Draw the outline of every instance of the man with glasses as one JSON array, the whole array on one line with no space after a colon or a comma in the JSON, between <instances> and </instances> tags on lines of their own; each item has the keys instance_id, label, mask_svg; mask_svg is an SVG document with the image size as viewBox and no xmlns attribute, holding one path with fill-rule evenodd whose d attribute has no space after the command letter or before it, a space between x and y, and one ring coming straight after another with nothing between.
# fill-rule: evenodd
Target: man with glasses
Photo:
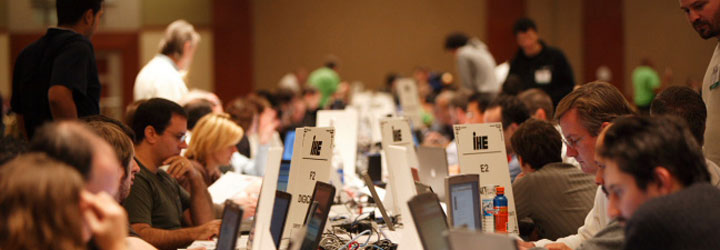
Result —
<instances>
[{"instance_id":1,"label":"man with glasses","mask_svg":"<svg viewBox=\"0 0 720 250\"><path fill-rule=\"evenodd\" d=\"M580 87L563 98L556 107L555 118L562 129L567 147L567 155L576 159L580 164L582 170L586 173L595 175L595 181L599 186L596 193L593 207L585 218L585 224L579 228L577 234L561 238L555 241L541 240L534 243L521 243L521 247L543 246L549 249L575 249L592 238L599 232L607 227L610 221L607 215L607 197L602 190L603 178L603 168L599 167L594 157L597 138L602 129L606 127L617 117L634 113L633 109L617 88L605 82L591 82ZM621 230L621 227L612 227L616 230Z\"/></svg>"},{"instance_id":2,"label":"man with glasses","mask_svg":"<svg viewBox=\"0 0 720 250\"><path fill-rule=\"evenodd\" d=\"M195 240L206 240L218 233L220 221L214 220L213 207L207 188L201 176L193 167L192 162L180 155L180 151L188 146L185 140L187 129L187 115L181 106L169 100L158 98L153 98L141 104L137 109L133 117L131 126L136 135L135 145L136 161L140 167L130 193L124 203L131 226L141 237L159 249L173 249L185 247ZM187 228L182 225L192 226Z\"/></svg>"}]
</instances>

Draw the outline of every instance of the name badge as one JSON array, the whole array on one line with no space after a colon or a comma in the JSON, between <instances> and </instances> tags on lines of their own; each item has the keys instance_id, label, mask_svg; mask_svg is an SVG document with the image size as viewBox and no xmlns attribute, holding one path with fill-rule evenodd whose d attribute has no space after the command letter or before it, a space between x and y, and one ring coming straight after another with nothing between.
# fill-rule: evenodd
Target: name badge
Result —
<instances>
[{"instance_id":1,"label":"name badge","mask_svg":"<svg viewBox=\"0 0 720 250\"><path fill-rule=\"evenodd\" d=\"M713 90L719 86L720 86L720 65L715 65L713 68L711 76L711 85L709 86L709 90Z\"/></svg>"},{"instance_id":2,"label":"name badge","mask_svg":"<svg viewBox=\"0 0 720 250\"><path fill-rule=\"evenodd\" d=\"M552 80L552 74L551 70L547 67L542 68L535 71L535 82L539 84L549 84Z\"/></svg>"}]
</instances>

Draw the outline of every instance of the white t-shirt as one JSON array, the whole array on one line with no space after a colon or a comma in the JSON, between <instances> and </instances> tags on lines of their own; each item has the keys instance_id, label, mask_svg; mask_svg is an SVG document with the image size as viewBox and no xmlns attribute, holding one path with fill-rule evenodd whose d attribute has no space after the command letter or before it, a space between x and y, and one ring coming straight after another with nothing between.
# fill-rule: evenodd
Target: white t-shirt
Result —
<instances>
[{"instance_id":1,"label":"white t-shirt","mask_svg":"<svg viewBox=\"0 0 720 250\"><path fill-rule=\"evenodd\" d=\"M720 140L720 42L716 47L704 77L701 91L702 93L702 98L707 108L707 114L706 127L704 135L704 141L706 142L703 149L704 151L705 157L716 163L720 163L720 143L716 143Z\"/></svg>"},{"instance_id":2,"label":"white t-shirt","mask_svg":"<svg viewBox=\"0 0 720 250\"><path fill-rule=\"evenodd\" d=\"M158 54L149 62L142 69L137 76L134 87L134 100L148 99L157 97L167 99L177 103L188 93L188 89L175 63L168 57L162 54Z\"/></svg>"}]
</instances>

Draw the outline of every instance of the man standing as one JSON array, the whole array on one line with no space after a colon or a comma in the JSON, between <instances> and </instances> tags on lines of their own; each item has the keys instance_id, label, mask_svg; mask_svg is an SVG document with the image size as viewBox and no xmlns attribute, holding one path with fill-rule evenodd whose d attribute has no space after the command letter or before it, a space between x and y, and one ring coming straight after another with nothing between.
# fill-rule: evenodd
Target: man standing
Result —
<instances>
[{"instance_id":1,"label":"man standing","mask_svg":"<svg viewBox=\"0 0 720 250\"><path fill-rule=\"evenodd\" d=\"M529 19L519 19L514 26L514 33L520 48L511 62L508 76L517 75L521 80L523 86L522 90L533 88L540 88L551 96L554 105L557 105L562 98L573 90L575 84L572 69L563 53L559 49L548 46L538 37L537 28L534 22Z\"/></svg>"},{"instance_id":2,"label":"man standing","mask_svg":"<svg viewBox=\"0 0 720 250\"><path fill-rule=\"evenodd\" d=\"M145 65L136 78L134 89L134 101L156 97L168 99L177 103L189 92L184 78L189 70L197 47L200 40L200 36L191 24L183 20L177 20L170 24L166 29L164 38L161 42L159 54L155 56L152 60Z\"/></svg>"},{"instance_id":3,"label":"man standing","mask_svg":"<svg viewBox=\"0 0 720 250\"><path fill-rule=\"evenodd\" d=\"M58 23L58 27L49 28L44 36L24 49L17 58L13 74L13 84L11 102L11 107L19 116L19 120L28 138L33 136L36 128L49 121L55 120L72 119L85 116L99 114L99 102L101 90L93 46L90 41L90 37L96 32L103 12L103 0L57 0L56 4Z\"/></svg>"},{"instance_id":4,"label":"man standing","mask_svg":"<svg viewBox=\"0 0 720 250\"><path fill-rule=\"evenodd\" d=\"M214 220L212 203L203 178L194 168L189 160L179 155L181 150L187 147L185 140L187 122L186 113L178 104L165 99L153 98L141 104L135 112L131 126L136 136L135 145L136 161L140 169L136 176L129 195L124 201L131 227L145 240L159 249L173 249L185 247L195 240L206 240L218 233L220 221ZM183 215L187 210L190 215L186 221ZM164 170L160 167L164 165L168 167ZM191 227L183 228L183 224Z\"/></svg>"},{"instance_id":5,"label":"man standing","mask_svg":"<svg viewBox=\"0 0 720 250\"><path fill-rule=\"evenodd\" d=\"M483 94L489 96L489 99L500 91L500 83L496 80L495 72L496 62L484 43L476 38L469 39L465 34L459 33L455 33L447 36L445 42L445 49L453 53L456 57L458 74L464 87Z\"/></svg>"},{"instance_id":6,"label":"man standing","mask_svg":"<svg viewBox=\"0 0 720 250\"><path fill-rule=\"evenodd\" d=\"M720 107L720 65L720 43L717 44L711 60L704 77L701 91L703 100L707 108L707 124L704 137L707 141L714 142L720 140L720 110L716 110ZM703 39L708 39L714 37L720 40L720 1L716 0L680 0L680 7L685 13L690 23ZM706 157L716 163L720 162L720 144L716 143L708 143L703 149Z\"/></svg>"}]
</instances>

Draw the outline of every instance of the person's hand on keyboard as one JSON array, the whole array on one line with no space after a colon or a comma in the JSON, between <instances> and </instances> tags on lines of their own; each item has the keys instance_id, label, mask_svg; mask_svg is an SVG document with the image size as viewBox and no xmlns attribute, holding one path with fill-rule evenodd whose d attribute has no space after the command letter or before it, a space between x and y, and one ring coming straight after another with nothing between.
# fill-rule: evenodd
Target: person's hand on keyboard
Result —
<instances>
[{"instance_id":1,"label":"person's hand on keyboard","mask_svg":"<svg viewBox=\"0 0 720 250\"><path fill-rule=\"evenodd\" d=\"M214 220L207 223L201 225L197 227L197 233L196 240L209 240L213 237L217 235L218 235L221 223L221 220Z\"/></svg>"}]
</instances>

